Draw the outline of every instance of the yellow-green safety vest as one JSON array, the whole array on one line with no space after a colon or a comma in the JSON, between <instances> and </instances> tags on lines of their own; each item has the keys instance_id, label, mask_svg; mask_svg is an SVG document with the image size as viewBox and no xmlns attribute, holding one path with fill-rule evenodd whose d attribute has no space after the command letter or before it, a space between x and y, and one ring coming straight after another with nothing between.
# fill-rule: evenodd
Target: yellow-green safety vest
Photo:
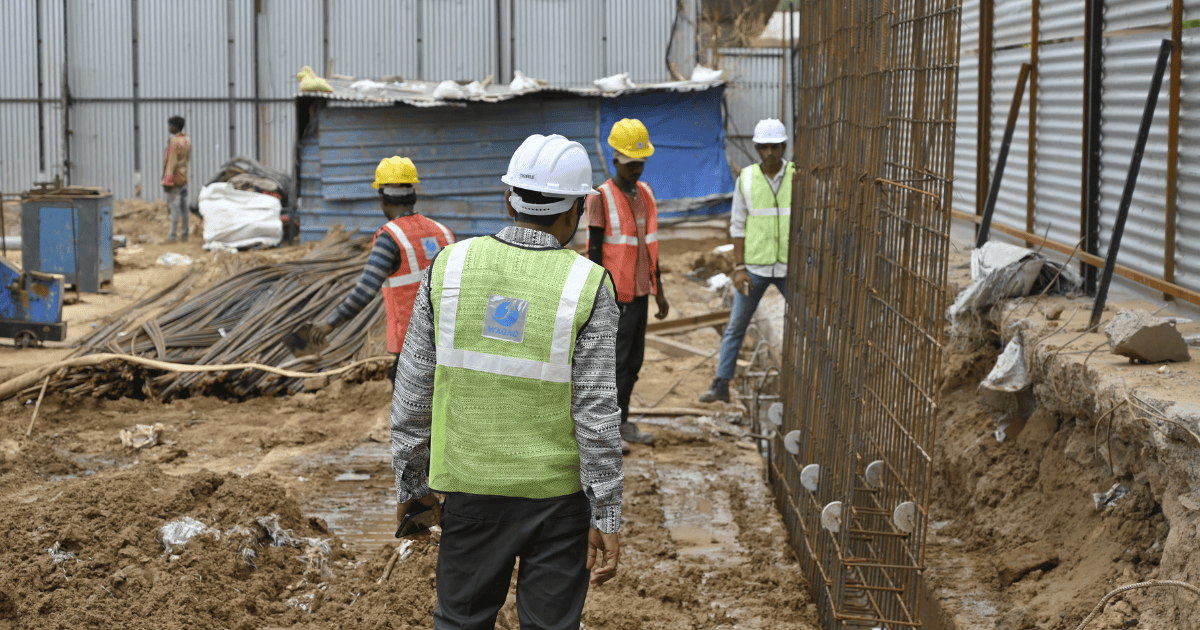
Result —
<instances>
[{"instance_id":1,"label":"yellow-green safety vest","mask_svg":"<svg viewBox=\"0 0 1200 630\"><path fill-rule=\"evenodd\" d=\"M560 497L580 491L579 455L572 412L572 359L577 336L590 317L600 283L606 280L604 268L568 249L531 250L507 244L493 237L477 237L447 246L435 259L431 279L431 294L436 334L436 348L429 484L436 491L532 498Z\"/></svg>"},{"instance_id":2,"label":"yellow-green safety vest","mask_svg":"<svg viewBox=\"0 0 1200 630\"><path fill-rule=\"evenodd\" d=\"M745 264L770 265L777 262L788 263L790 211L794 165L788 161L778 192L773 191L759 164L748 166L741 171L738 182L747 206L744 249Z\"/></svg>"}]
</instances>

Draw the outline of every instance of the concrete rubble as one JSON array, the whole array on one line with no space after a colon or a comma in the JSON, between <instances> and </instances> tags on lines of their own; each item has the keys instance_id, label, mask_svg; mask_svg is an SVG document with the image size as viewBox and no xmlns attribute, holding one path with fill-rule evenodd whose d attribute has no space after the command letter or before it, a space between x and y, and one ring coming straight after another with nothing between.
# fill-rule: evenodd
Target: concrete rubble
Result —
<instances>
[{"instance_id":1,"label":"concrete rubble","mask_svg":"<svg viewBox=\"0 0 1200 630\"><path fill-rule=\"evenodd\" d=\"M1183 362L1190 361L1190 355L1187 343L1172 321L1155 317L1145 311L1137 310L1120 310L1104 331L1111 345L1111 353L1127 357L1133 362L1152 363L1167 361Z\"/></svg>"}]
</instances>

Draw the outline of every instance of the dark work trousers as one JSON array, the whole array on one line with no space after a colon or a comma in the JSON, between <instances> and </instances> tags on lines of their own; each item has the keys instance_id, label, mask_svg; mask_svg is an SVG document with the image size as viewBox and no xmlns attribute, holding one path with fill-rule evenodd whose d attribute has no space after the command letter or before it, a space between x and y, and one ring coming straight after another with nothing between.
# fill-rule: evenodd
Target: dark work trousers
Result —
<instances>
[{"instance_id":1,"label":"dark work trousers","mask_svg":"<svg viewBox=\"0 0 1200 630\"><path fill-rule=\"evenodd\" d=\"M516 591L517 608L522 630L578 630L589 583L589 572L586 567L587 541L590 525L590 504L583 492L549 499L529 499L454 493L447 495L441 523L442 533L436 572L437 605L434 614L434 630L493 630L499 611L506 599L516 558L520 558Z\"/></svg>"},{"instance_id":2,"label":"dark work trousers","mask_svg":"<svg viewBox=\"0 0 1200 630\"><path fill-rule=\"evenodd\" d=\"M648 296L641 296L628 303L618 302L619 318L616 345L616 376L617 398L623 424L628 421L631 396L644 360L645 346L645 337L648 319Z\"/></svg>"}]
</instances>

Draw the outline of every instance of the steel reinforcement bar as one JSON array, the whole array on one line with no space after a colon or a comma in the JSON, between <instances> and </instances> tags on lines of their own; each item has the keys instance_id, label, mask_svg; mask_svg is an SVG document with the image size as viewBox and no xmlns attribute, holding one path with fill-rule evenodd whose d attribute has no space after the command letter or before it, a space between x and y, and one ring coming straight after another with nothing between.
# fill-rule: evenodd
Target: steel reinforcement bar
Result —
<instances>
[{"instance_id":1,"label":"steel reinforcement bar","mask_svg":"<svg viewBox=\"0 0 1200 630\"><path fill-rule=\"evenodd\" d=\"M798 40L797 116L788 285L790 295L782 377L785 419L773 442L771 467L776 497L813 590L825 629L920 627L919 593L932 471L946 295L944 286L948 256L960 11L954 0L853 0L843 3L804 0L798 4L803 19Z\"/></svg>"}]
</instances>

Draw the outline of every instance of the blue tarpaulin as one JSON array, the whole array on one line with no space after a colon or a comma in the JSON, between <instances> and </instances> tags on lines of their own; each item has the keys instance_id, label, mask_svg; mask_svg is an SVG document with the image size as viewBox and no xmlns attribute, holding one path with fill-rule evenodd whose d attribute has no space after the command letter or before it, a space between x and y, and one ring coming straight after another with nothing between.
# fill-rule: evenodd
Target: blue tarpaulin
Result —
<instances>
[{"instance_id":1,"label":"blue tarpaulin","mask_svg":"<svg viewBox=\"0 0 1200 630\"><path fill-rule=\"evenodd\" d=\"M725 152L725 133L721 110L721 100L724 86L702 91L633 94L600 100L600 137L606 138L614 123L624 118L638 119L647 127L655 152L647 161L642 180L651 186L658 200L704 197L732 193L734 182ZM676 220L690 216L718 215L730 212L731 201L724 201L715 205L687 212L665 212L659 217L664 220ZM611 169L613 149L603 141L604 159Z\"/></svg>"}]
</instances>

